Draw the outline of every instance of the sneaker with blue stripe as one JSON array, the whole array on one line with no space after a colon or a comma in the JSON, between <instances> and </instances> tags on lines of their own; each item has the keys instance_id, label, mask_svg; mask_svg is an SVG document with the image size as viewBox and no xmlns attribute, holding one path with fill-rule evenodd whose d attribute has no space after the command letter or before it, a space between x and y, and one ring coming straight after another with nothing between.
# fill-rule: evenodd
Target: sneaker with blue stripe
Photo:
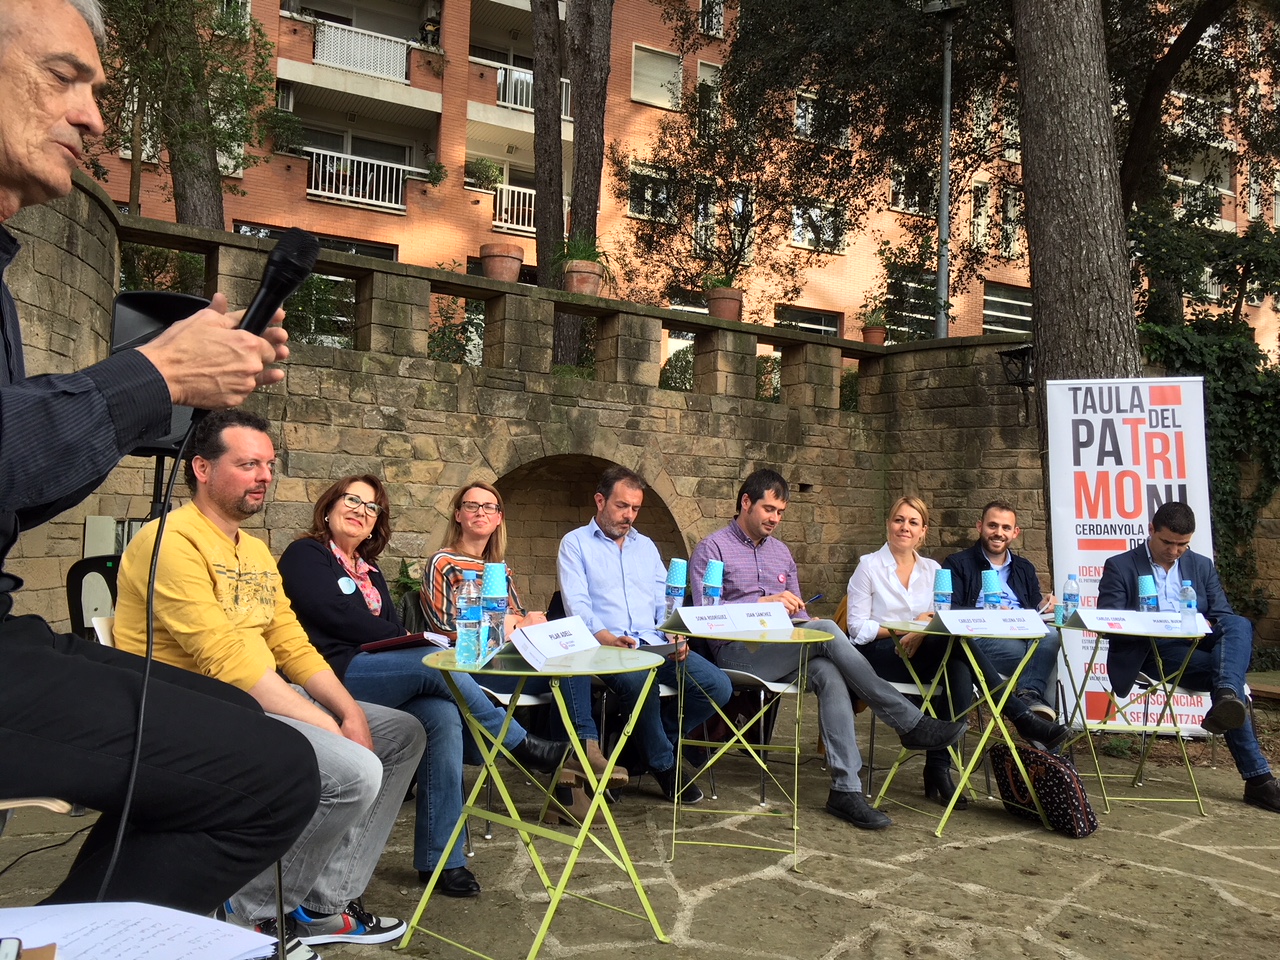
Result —
<instances>
[{"instance_id":1,"label":"sneaker with blue stripe","mask_svg":"<svg viewBox=\"0 0 1280 960\"><path fill-rule=\"evenodd\" d=\"M331 943L383 943L400 938L406 931L407 925L404 921L393 918L376 916L365 910L361 900L351 901L344 912L325 915L311 913L301 906L295 909L289 916L295 922L299 938L303 944L312 945Z\"/></svg>"}]
</instances>

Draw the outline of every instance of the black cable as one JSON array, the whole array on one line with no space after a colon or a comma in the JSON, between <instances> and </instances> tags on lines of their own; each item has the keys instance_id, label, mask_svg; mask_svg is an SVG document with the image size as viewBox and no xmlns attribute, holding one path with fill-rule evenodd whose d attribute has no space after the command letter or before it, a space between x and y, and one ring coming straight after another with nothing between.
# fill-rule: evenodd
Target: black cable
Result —
<instances>
[{"instance_id":1,"label":"black cable","mask_svg":"<svg viewBox=\"0 0 1280 960\"><path fill-rule=\"evenodd\" d=\"M154 654L154 595L160 548L179 468L192 435L201 417L194 417L180 445L165 488L150 564L146 604L146 648L133 751L127 784L111 856L96 898L97 903L105 900L107 888L115 870L126 830L136 784L136 777L140 761L146 701Z\"/></svg>"},{"instance_id":2,"label":"black cable","mask_svg":"<svg viewBox=\"0 0 1280 960\"><path fill-rule=\"evenodd\" d=\"M0 877L25 858L33 854L57 848L65 845L92 828L92 824L81 828L59 842L32 849L25 852L0 869Z\"/></svg>"}]
</instances>

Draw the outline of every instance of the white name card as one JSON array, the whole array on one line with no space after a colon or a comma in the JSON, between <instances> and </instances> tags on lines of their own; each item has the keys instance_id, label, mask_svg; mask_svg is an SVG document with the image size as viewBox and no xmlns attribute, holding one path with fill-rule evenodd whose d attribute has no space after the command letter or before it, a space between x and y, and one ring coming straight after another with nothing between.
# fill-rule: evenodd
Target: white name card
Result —
<instances>
[{"instance_id":1,"label":"white name card","mask_svg":"<svg viewBox=\"0 0 1280 960\"><path fill-rule=\"evenodd\" d=\"M522 657L535 669L542 670L557 658L598 647L599 643L579 616L572 617L526 626L515 631L510 639Z\"/></svg>"},{"instance_id":2,"label":"white name card","mask_svg":"<svg viewBox=\"0 0 1280 960\"><path fill-rule=\"evenodd\" d=\"M935 622L940 621L947 631L956 636L997 637L1043 637L1048 633L1047 628L1036 611L1027 609L1007 610L952 610L935 613Z\"/></svg>"},{"instance_id":3,"label":"white name card","mask_svg":"<svg viewBox=\"0 0 1280 960\"><path fill-rule=\"evenodd\" d=\"M1068 627L1106 634L1149 636L1165 635L1183 637L1189 636L1182 626L1181 614L1176 612L1159 612L1155 613L1120 610L1107 610L1078 608L1066 622ZM1209 625L1202 614L1196 613L1198 636L1210 633Z\"/></svg>"},{"instance_id":4,"label":"white name card","mask_svg":"<svg viewBox=\"0 0 1280 960\"><path fill-rule=\"evenodd\" d=\"M678 608L661 629L685 630L699 636L713 636L717 634L752 632L768 630L793 630L793 625L784 604L777 602L723 604L718 606L698 606Z\"/></svg>"}]
</instances>

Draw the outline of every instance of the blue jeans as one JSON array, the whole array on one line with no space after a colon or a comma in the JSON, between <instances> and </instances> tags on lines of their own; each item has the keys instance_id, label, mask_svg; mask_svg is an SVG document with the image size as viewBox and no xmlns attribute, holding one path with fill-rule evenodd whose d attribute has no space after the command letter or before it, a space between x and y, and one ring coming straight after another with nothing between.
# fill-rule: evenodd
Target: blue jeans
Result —
<instances>
[{"instance_id":1,"label":"blue jeans","mask_svg":"<svg viewBox=\"0 0 1280 960\"><path fill-rule=\"evenodd\" d=\"M592 682L589 676L561 677L560 687L566 706L580 741L599 740L599 733L592 714ZM500 676L485 676L484 681L485 686L497 692L509 694L514 692L519 683L520 677ZM528 695L540 695L550 692L550 679L543 677L528 677L522 692ZM552 707L554 719L553 728L559 730L564 728L558 709Z\"/></svg>"},{"instance_id":2,"label":"blue jeans","mask_svg":"<svg viewBox=\"0 0 1280 960\"><path fill-rule=\"evenodd\" d=\"M470 754L478 762L470 736L464 738L459 710L441 673L423 664L421 648L356 654L343 677L345 685L356 699L398 708L417 717L427 734L427 744L419 766L413 866L420 871L433 870L462 811L464 741L472 747ZM505 718L505 711L493 703L469 674L454 674L455 680L471 712L486 730L496 734ZM504 739L504 745L512 749L525 739L526 730L513 720ZM462 844L456 844L445 866L451 868L466 865Z\"/></svg>"},{"instance_id":3,"label":"blue jeans","mask_svg":"<svg viewBox=\"0 0 1280 960\"><path fill-rule=\"evenodd\" d=\"M1216 620L1213 632L1204 639L1193 653L1183 677L1183 686L1191 689L1215 691L1227 686L1243 699L1245 678L1252 652L1253 625L1244 617L1229 614ZM1242 778L1246 779L1270 773L1270 766L1260 749L1250 718L1247 714L1244 726L1223 735ZM1176 670L1185 657L1189 644L1186 640L1157 639L1156 643L1161 659L1169 670ZM1153 653L1148 654L1142 670L1153 676L1159 676Z\"/></svg>"},{"instance_id":4,"label":"blue jeans","mask_svg":"<svg viewBox=\"0 0 1280 960\"><path fill-rule=\"evenodd\" d=\"M658 683L676 687L680 683L679 670L687 671L689 681L685 688L683 726L686 733L709 719L714 712L712 701L722 706L727 703L732 693L732 686L726 674L718 667L698 654L690 652L682 665L669 658L658 668L654 684L640 712L634 733L651 771L666 771L675 766L675 744L679 737L679 724L674 697L669 705L660 704ZM620 696L627 711L633 709L645 680L644 672L601 676L602 680Z\"/></svg>"},{"instance_id":5,"label":"blue jeans","mask_svg":"<svg viewBox=\"0 0 1280 960\"><path fill-rule=\"evenodd\" d=\"M1051 705L1054 699L1047 691L1057 665L1061 643L1058 629L1049 626L1047 635L1040 639L1037 649L1019 679L1018 690L1030 690L1040 701ZM1026 642L1018 640L983 638L971 641L1003 676L1010 676L1026 652Z\"/></svg>"}]
</instances>

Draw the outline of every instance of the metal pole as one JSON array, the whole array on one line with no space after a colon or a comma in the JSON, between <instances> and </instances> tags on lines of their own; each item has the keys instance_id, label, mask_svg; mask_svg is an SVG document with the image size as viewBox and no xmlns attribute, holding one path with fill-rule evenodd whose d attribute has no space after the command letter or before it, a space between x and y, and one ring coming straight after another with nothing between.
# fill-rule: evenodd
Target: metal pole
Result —
<instances>
[{"instance_id":1,"label":"metal pole","mask_svg":"<svg viewBox=\"0 0 1280 960\"><path fill-rule=\"evenodd\" d=\"M955 14L950 9L942 12L943 22L943 75L941 160L938 223L939 242L936 287L936 311L935 336L940 339L948 338L948 331L950 215L949 194L950 169L952 36Z\"/></svg>"}]
</instances>

